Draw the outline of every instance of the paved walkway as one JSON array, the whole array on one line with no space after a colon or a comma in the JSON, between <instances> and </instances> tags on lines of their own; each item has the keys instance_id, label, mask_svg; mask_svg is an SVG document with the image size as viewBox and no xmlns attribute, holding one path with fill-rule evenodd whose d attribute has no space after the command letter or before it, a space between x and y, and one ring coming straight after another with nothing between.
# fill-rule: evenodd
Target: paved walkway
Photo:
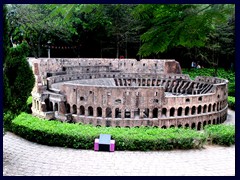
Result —
<instances>
[{"instance_id":1,"label":"paved walkway","mask_svg":"<svg viewBox=\"0 0 240 180\"><path fill-rule=\"evenodd\" d=\"M53 147L37 144L26 140L9 132L4 135L3 142L3 175L6 176L235 176L235 146L228 147L216 146L207 146L201 150L183 150L161 151L140 152L136 151L95 152L92 150L81 150L58 147ZM234 111L229 113L227 123L233 123L235 120L229 118L235 116Z\"/></svg>"}]
</instances>

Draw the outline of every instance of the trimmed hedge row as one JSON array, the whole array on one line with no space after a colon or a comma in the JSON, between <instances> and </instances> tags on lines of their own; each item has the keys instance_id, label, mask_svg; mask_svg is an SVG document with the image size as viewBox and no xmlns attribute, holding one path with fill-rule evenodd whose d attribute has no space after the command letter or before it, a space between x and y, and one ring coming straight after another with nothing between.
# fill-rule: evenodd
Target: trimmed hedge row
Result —
<instances>
[{"instance_id":1,"label":"trimmed hedge row","mask_svg":"<svg viewBox=\"0 0 240 180\"><path fill-rule=\"evenodd\" d=\"M101 127L95 127L91 125L74 124L64 123L57 121L51 121L38 118L26 113L22 113L12 121L12 131L20 136L32 141L42 144L54 146L60 146L73 148L88 149L93 149L93 143L95 138L99 137L99 134L111 134L112 138L116 140L116 150L138 150L142 151L153 150L160 150L185 149L202 148L206 142L207 138L206 134L199 132L195 130L179 128L175 128L163 129L151 127L127 128Z\"/></svg>"},{"instance_id":2,"label":"trimmed hedge row","mask_svg":"<svg viewBox=\"0 0 240 180\"><path fill-rule=\"evenodd\" d=\"M77 123L77 124L64 123L59 121L51 121L38 118L26 113L22 113L12 121L11 130L15 133L28 140L42 144L53 146L58 146L83 149L93 149L93 143L95 138L99 137L99 134L111 134L112 138L116 140L116 150L136 150L140 151L155 150L189 149L198 149L203 147L207 143L207 139L213 144L226 145L228 146L235 143L234 139L235 137L235 129L233 125L206 125L203 132L190 129L178 128L171 128L165 129L150 127L128 128L123 127L119 128L109 127L95 127L91 125L81 124Z\"/></svg>"},{"instance_id":3,"label":"trimmed hedge row","mask_svg":"<svg viewBox=\"0 0 240 180\"><path fill-rule=\"evenodd\" d=\"M212 144L224 145L229 146L233 144L235 144L235 126L233 125L228 125L220 124L218 125L206 125L204 129L206 133L211 141Z\"/></svg>"}]
</instances>

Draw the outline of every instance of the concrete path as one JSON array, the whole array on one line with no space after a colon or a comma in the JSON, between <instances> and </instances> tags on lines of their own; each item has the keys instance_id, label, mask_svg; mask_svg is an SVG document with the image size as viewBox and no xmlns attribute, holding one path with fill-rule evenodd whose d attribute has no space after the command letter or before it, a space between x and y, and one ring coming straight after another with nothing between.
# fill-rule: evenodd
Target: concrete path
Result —
<instances>
[{"instance_id":1,"label":"concrete path","mask_svg":"<svg viewBox=\"0 0 240 180\"><path fill-rule=\"evenodd\" d=\"M26 140L7 131L3 138L3 175L6 176L235 176L235 146L228 147L216 146L207 146L201 150L183 150L161 151L140 152L136 151L96 152L92 150L80 150L58 147L53 147L37 144ZM235 111L229 113L228 119L225 123L234 123L233 114L235 118Z\"/></svg>"}]
</instances>

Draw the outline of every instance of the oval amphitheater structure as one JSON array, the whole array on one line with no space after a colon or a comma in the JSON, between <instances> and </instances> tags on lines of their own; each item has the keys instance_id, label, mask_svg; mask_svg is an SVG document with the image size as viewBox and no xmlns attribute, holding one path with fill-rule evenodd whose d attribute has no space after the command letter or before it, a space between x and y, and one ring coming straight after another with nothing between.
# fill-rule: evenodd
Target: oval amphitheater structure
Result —
<instances>
[{"instance_id":1,"label":"oval amphitheater structure","mask_svg":"<svg viewBox=\"0 0 240 180\"><path fill-rule=\"evenodd\" d=\"M189 75L183 74L180 65L177 61L168 59L142 59L138 61L135 59L115 59L83 58L72 59L70 58L41 58L37 59L29 58L35 78L35 85L32 91L32 114L47 119L56 119L60 121L90 124L97 126L129 127L152 126L163 128L176 127L183 127L196 128L200 131L206 124L219 124L224 122L227 117L228 80L215 77L198 76L194 80L190 79Z\"/></svg>"}]
</instances>

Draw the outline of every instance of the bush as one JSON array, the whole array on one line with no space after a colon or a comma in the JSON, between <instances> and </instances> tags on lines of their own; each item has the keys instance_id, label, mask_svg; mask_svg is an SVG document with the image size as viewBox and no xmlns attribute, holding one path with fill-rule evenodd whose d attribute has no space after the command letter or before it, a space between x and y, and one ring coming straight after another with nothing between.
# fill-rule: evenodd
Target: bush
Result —
<instances>
[{"instance_id":1,"label":"bush","mask_svg":"<svg viewBox=\"0 0 240 180\"><path fill-rule=\"evenodd\" d=\"M5 59L4 68L4 83L5 87L4 91L7 95L7 96L4 100L4 109L5 111L9 110L14 113L19 113L26 110L27 109L27 105L26 103L29 96L30 95L34 85L35 80L31 67L30 67L26 57L27 57L28 51L29 48L27 43L26 42L22 42L21 44L15 47L10 48L9 51L8 56L6 56L10 58Z\"/></svg>"},{"instance_id":2,"label":"bush","mask_svg":"<svg viewBox=\"0 0 240 180\"><path fill-rule=\"evenodd\" d=\"M112 138L116 140L116 150L139 150L143 151L152 150L159 150L182 149L202 148L206 142L207 136L203 133L191 129L175 128L163 129L150 127L128 128L100 127L95 127L91 125L73 124L68 123L64 123L57 121L51 121L37 118L25 113L22 113L14 119L12 125L12 131L21 136L31 141L43 144L54 146L60 146L73 148L88 149L93 149L93 145L94 139L99 137L99 134L111 134Z\"/></svg>"},{"instance_id":3,"label":"bush","mask_svg":"<svg viewBox=\"0 0 240 180\"><path fill-rule=\"evenodd\" d=\"M229 96L228 97L228 104L229 108L235 110L235 97Z\"/></svg>"},{"instance_id":4,"label":"bush","mask_svg":"<svg viewBox=\"0 0 240 180\"><path fill-rule=\"evenodd\" d=\"M3 115L4 130L5 131L11 131L11 127L13 119L17 116L10 111L6 111L8 112L4 112Z\"/></svg>"},{"instance_id":5,"label":"bush","mask_svg":"<svg viewBox=\"0 0 240 180\"><path fill-rule=\"evenodd\" d=\"M224 145L229 146L233 144L235 144L235 127L234 125L230 125L221 124L217 125L206 125L204 129L210 140L212 144Z\"/></svg>"}]
</instances>

